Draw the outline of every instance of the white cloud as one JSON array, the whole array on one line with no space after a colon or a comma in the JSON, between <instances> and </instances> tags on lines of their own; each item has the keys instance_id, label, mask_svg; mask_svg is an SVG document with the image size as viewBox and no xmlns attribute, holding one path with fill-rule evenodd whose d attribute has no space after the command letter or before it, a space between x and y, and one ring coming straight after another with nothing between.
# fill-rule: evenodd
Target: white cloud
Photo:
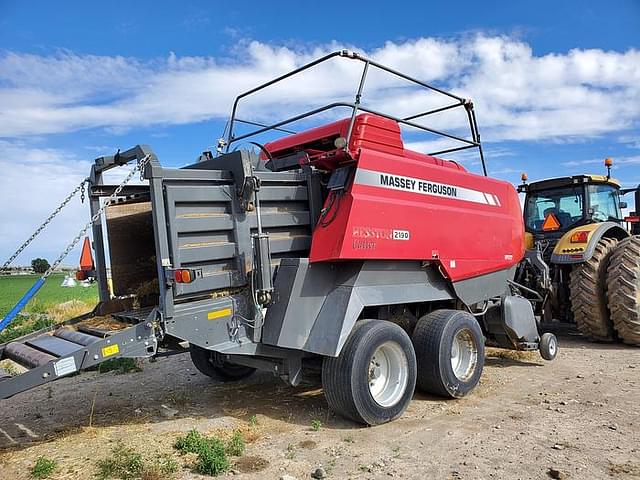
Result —
<instances>
[{"instance_id":1,"label":"white cloud","mask_svg":"<svg viewBox=\"0 0 640 480\"><path fill-rule=\"evenodd\" d=\"M596 158L580 160L571 160L563 162L562 161L562 165L566 167L571 168L578 166L587 165L604 165L604 157L602 158ZM640 165L640 155L635 155L631 156L625 156L617 158L615 157L613 158L614 164L614 168L617 166Z\"/></svg>"},{"instance_id":2,"label":"white cloud","mask_svg":"<svg viewBox=\"0 0 640 480\"><path fill-rule=\"evenodd\" d=\"M166 58L144 61L133 58L80 55L65 51L51 56L42 56L9 52L0 58L0 136L10 137L65 132L97 127L121 129L158 124L180 124L227 117L235 94L342 46L335 43L317 47L294 49L254 41L241 43L229 58L180 57L172 53ZM637 126L640 114L640 52L632 49L625 52L575 49L567 53L536 56L528 44L508 37L479 35L451 40L425 38L399 43L388 42L380 47L364 53L377 61L475 100L483 139L488 141L575 138L625 130ZM244 116L273 119L284 112L294 112L338 98L347 99L355 89L362 65L343 59L270 91L268 95L251 97L242 110ZM415 89L399 88L398 84L373 73L368 81L365 96L373 107L387 109L399 114L414 113L435 104L433 98L418 96ZM458 129L464 125L464 118L444 115L432 119L438 127Z\"/></svg>"},{"instance_id":3,"label":"white cloud","mask_svg":"<svg viewBox=\"0 0 640 480\"><path fill-rule=\"evenodd\" d=\"M39 148L23 141L10 141L0 140L0 190L4 207L0 209L0 224L3 232L0 236L0 266L18 248L81 181L88 176L92 162L79 159L74 153L61 149ZM88 200L81 204L79 193L52 221L49 225L14 262L13 265L28 265L33 257L44 256L52 263L74 237L85 225L89 219L89 205ZM131 167L122 167L105 173L105 183L119 184L124 178ZM77 265L80 245L69 254L62 265ZM140 183L138 175L130 183Z\"/></svg>"},{"instance_id":4,"label":"white cloud","mask_svg":"<svg viewBox=\"0 0 640 480\"><path fill-rule=\"evenodd\" d=\"M0 223L4 232L0 237L1 264L7 259L23 241L27 239L36 228L89 172L90 163L79 160L68 152L56 149L36 148L23 142L0 141L0 169L3 173L0 177L3 207L0 211ZM53 263L53 257L59 253L87 221L88 215L88 203L82 204L76 197L47 228L16 260L13 264L30 264L30 260L36 256L46 255L49 261ZM77 259L71 259L67 264L74 264Z\"/></svg>"}]
</instances>

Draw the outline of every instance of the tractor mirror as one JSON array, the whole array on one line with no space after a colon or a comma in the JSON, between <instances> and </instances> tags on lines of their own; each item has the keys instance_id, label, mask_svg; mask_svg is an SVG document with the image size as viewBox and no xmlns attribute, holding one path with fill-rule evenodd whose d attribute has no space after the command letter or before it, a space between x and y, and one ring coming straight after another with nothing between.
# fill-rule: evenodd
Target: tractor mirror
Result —
<instances>
[{"instance_id":1,"label":"tractor mirror","mask_svg":"<svg viewBox=\"0 0 640 480\"><path fill-rule=\"evenodd\" d=\"M628 207L628 206L627 202L621 201L619 203L620 208L623 209L629 208Z\"/></svg>"}]
</instances>

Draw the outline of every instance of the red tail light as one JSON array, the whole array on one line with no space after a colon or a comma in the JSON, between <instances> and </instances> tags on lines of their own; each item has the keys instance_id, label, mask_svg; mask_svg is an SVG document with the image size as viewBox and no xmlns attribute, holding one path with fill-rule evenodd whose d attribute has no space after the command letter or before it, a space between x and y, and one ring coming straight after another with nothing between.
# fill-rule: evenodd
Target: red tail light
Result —
<instances>
[{"instance_id":1,"label":"red tail light","mask_svg":"<svg viewBox=\"0 0 640 480\"><path fill-rule=\"evenodd\" d=\"M196 278L192 270L186 269L179 269L174 271L174 279L176 283L190 283Z\"/></svg>"},{"instance_id":2,"label":"red tail light","mask_svg":"<svg viewBox=\"0 0 640 480\"><path fill-rule=\"evenodd\" d=\"M571 243L587 243L590 231L577 231L571 235L570 240Z\"/></svg>"}]
</instances>

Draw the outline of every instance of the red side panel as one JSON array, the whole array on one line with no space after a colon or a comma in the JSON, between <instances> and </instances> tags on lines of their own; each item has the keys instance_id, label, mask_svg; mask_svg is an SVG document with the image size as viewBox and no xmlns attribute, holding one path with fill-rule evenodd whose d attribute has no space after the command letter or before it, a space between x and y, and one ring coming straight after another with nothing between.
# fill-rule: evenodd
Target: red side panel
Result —
<instances>
[{"instance_id":1,"label":"red side panel","mask_svg":"<svg viewBox=\"0 0 640 480\"><path fill-rule=\"evenodd\" d=\"M357 115L349 148L354 156L359 149L370 149L396 155L403 155L404 149L401 133L398 123L392 120L369 114Z\"/></svg>"},{"instance_id":2,"label":"red side panel","mask_svg":"<svg viewBox=\"0 0 640 480\"><path fill-rule=\"evenodd\" d=\"M340 199L334 201L333 209L325 217L326 226L319 224L314 231L310 256L311 262L362 259L437 260L449 278L456 281L511 267L519 262L524 255L523 224L518 195L509 183L469 173L456 164L405 150L403 155L395 155L378 150L361 147L353 182Z\"/></svg>"},{"instance_id":3,"label":"red side panel","mask_svg":"<svg viewBox=\"0 0 640 480\"><path fill-rule=\"evenodd\" d=\"M356 152L360 148L368 148L398 155L402 155L404 150L400 129L396 121L369 114L360 114L356 118L349 148L350 152ZM346 137L348 132L350 117L336 122L315 128L265 144L265 148L274 156L282 156L301 150L319 148L324 140L326 144L325 150L333 150L333 141L339 137ZM261 158L265 158L264 153Z\"/></svg>"}]
</instances>

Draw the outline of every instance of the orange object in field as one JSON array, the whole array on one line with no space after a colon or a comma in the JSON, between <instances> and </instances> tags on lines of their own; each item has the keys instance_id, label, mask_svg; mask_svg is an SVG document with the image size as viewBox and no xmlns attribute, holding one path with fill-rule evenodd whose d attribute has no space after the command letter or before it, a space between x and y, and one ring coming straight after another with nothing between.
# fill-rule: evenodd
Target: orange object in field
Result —
<instances>
[{"instance_id":1,"label":"orange object in field","mask_svg":"<svg viewBox=\"0 0 640 480\"><path fill-rule=\"evenodd\" d=\"M91 251L90 241L88 237L85 237L82 249L80 260L80 271L94 270L94 263Z\"/></svg>"}]
</instances>

